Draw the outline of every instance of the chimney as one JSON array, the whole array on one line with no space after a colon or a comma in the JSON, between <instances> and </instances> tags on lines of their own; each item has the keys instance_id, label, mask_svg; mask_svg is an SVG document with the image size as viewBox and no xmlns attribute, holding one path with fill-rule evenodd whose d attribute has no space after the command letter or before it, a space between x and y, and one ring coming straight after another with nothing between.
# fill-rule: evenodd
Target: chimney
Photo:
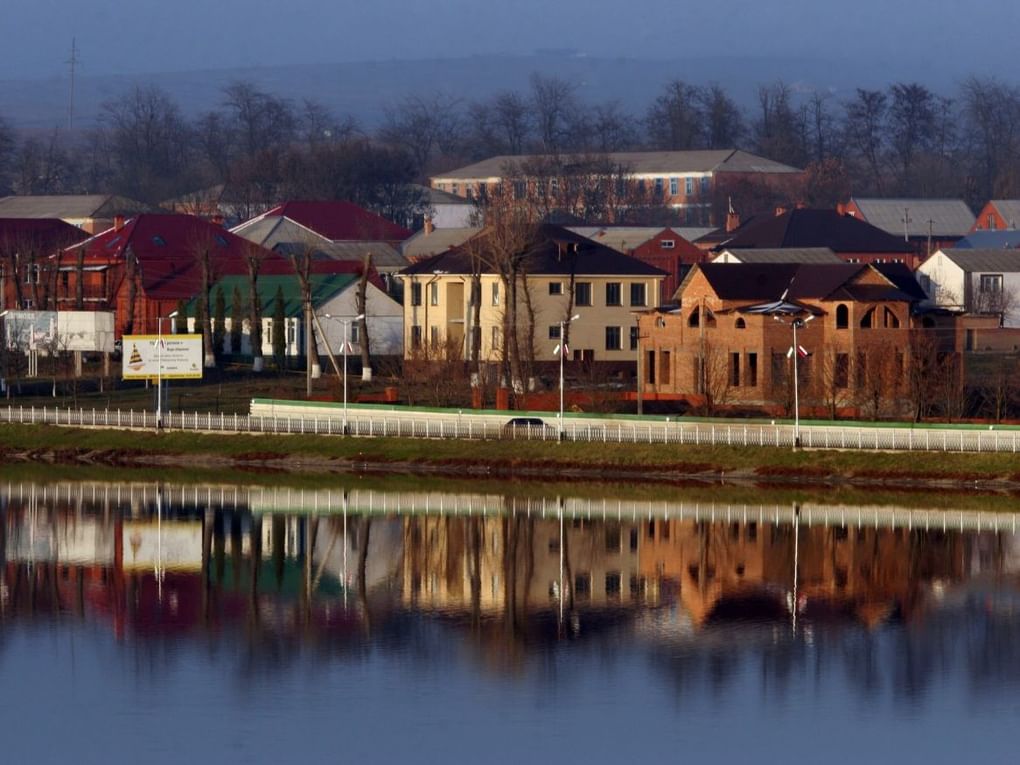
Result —
<instances>
[{"instance_id":1,"label":"chimney","mask_svg":"<svg viewBox=\"0 0 1020 765\"><path fill-rule=\"evenodd\" d=\"M225 220L224 215L217 213L212 216L211 221L214 225L222 227L224 226Z\"/></svg>"},{"instance_id":2,"label":"chimney","mask_svg":"<svg viewBox=\"0 0 1020 765\"><path fill-rule=\"evenodd\" d=\"M115 231L120 231L124 227L125 223L125 219L124 215L120 214L115 214L113 220L113 227Z\"/></svg>"},{"instance_id":3,"label":"chimney","mask_svg":"<svg viewBox=\"0 0 1020 765\"><path fill-rule=\"evenodd\" d=\"M786 206L777 206L775 209L775 216L778 217L784 215L787 211Z\"/></svg>"},{"instance_id":4,"label":"chimney","mask_svg":"<svg viewBox=\"0 0 1020 765\"><path fill-rule=\"evenodd\" d=\"M847 212L846 205L842 202L838 202L836 208L837 213L841 216L845 216Z\"/></svg>"},{"instance_id":5,"label":"chimney","mask_svg":"<svg viewBox=\"0 0 1020 765\"><path fill-rule=\"evenodd\" d=\"M725 229L728 234L740 227L741 221L740 215L735 210L732 204L732 199L731 196L728 200L728 210L726 218Z\"/></svg>"},{"instance_id":6,"label":"chimney","mask_svg":"<svg viewBox=\"0 0 1020 765\"><path fill-rule=\"evenodd\" d=\"M424 222L424 234L427 236L434 232L434 225L431 218L426 218Z\"/></svg>"}]
</instances>

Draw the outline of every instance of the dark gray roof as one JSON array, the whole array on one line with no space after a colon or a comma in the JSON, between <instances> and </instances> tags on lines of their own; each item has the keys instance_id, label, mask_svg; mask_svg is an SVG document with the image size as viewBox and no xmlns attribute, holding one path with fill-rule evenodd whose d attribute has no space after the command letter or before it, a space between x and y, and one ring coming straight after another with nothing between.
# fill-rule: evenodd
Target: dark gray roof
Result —
<instances>
[{"instance_id":1,"label":"dark gray roof","mask_svg":"<svg viewBox=\"0 0 1020 765\"><path fill-rule=\"evenodd\" d=\"M373 264L377 269L388 270L400 269L406 266L408 261L396 248L385 242L360 242L354 241L332 242L285 217L268 217L234 229L235 233L266 248L286 252L299 248L312 247L320 256L340 260L361 260L366 252L371 252L373 256Z\"/></svg>"},{"instance_id":2,"label":"dark gray roof","mask_svg":"<svg viewBox=\"0 0 1020 765\"><path fill-rule=\"evenodd\" d=\"M1005 272L1020 272L1020 250L988 249L953 249L940 250L943 255L966 272L988 271Z\"/></svg>"},{"instance_id":3,"label":"dark gray roof","mask_svg":"<svg viewBox=\"0 0 1020 765\"><path fill-rule=\"evenodd\" d=\"M546 224L537 227L533 243L527 248L525 270L531 275L565 275L572 272L578 275L603 276L641 276L660 277L665 276L664 272L641 261L574 233L563 227ZM463 245L412 264L402 272L408 275L441 273L454 274L472 274L472 258ZM492 268L484 267L482 272L493 273ZM478 236L485 237L484 231Z\"/></svg>"},{"instance_id":4,"label":"dark gray roof","mask_svg":"<svg viewBox=\"0 0 1020 765\"><path fill-rule=\"evenodd\" d=\"M455 205L462 206L473 205L473 202L463 197L439 189L426 186L415 185L415 188L421 191L428 203L433 206L438 205Z\"/></svg>"},{"instance_id":5,"label":"dark gray roof","mask_svg":"<svg viewBox=\"0 0 1020 765\"><path fill-rule=\"evenodd\" d=\"M991 202L1010 228L1020 228L1020 200L992 200Z\"/></svg>"},{"instance_id":6,"label":"dark gray roof","mask_svg":"<svg viewBox=\"0 0 1020 765\"><path fill-rule=\"evenodd\" d=\"M902 237L904 233L904 213L906 212L906 235L912 237L927 237L929 233L929 221L931 221L931 235L937 238L963 237L971 230L977 218L962 199L863 198L854 198L852 202L857 205L866 221L888 233Z\"/></svg>"},{"instance_id":7,"label":"dark gray roof","mask_svg":"<svg viewBox=\"0 0 1020 765\"><path fill-rule=\"evenodd\" d=\"M815 248L773 248L751 249L725 250L711 262L764 263L840 263L844 262L829 248L819 247Z\"/></svg>"},{"instance_id":8,"label":"dark gray roof","mask_svg":"<svg viewBox=\"0 0 1020 765\"><path fill-rule=\"evenodd\" d=\"M913 302L915 298L899 289L892 278L887 285L852 284L853 279L872 266L857 264L729 264L707 263L696 265L677 291L680 295L695 273L702 273L720 299L740 301L795 301L805 299L847 299L871 301L904 301Z\"/></svg>"},{"instance_id":9,"label":"dark gray roof","mask_svg":"<svg viewBox=\"0 0 1020 765\"><path fill-rule=\"evenodd\" d=\"M802 171L797 168L739 150L711 150L638 152L615 152L608 155L611 162L625 166L631 173L641 175L678 175L690 173L719 173L730 172L753 173L797 173ZM453 181L478 181L502 178L508 167L536 160L543 155L500 155L463 167L435 175L432 182ZM564 162L569 162L570 157L564 157Z\"/></svg>"}]
</instances>

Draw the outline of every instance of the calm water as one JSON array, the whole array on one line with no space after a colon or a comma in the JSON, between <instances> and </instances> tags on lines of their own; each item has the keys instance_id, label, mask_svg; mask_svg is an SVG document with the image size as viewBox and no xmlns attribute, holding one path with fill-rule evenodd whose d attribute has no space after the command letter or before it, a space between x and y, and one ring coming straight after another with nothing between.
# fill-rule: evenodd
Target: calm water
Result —
<instances>
[{"instance_id":1,"label":"calm water","mask_svg":"<svg viewBox=\"0 0 1020 765\"><path fill-rule=\"evenodd\" d=\"M997 529L967 530L949 515L891 521L887 510L840 508L828 525L806 511L780 516L760 508L628 506L615 517L589 502L386 492L292 494L285 490L254 494L242 488L83 484L0 486L0 654L2 762L574 762L681 761L700 756L711 762L1015 762L1020 700L1020 542L1007 518Z\"/></svg>"}]
</instances>

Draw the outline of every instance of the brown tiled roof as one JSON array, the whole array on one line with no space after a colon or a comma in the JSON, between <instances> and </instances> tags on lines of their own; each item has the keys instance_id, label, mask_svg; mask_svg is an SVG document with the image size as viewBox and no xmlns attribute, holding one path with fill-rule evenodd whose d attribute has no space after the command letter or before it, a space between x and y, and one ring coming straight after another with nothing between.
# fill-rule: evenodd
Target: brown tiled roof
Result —
<instances>
[{"instance_id":1,"label":"brown tiled roof","mask_svg":"<svg viewBox=\"0 0 1020 765\"><path fill-rule=\"evenodd\" d=\"M724 300L764 302L786 300L793 302L806 299L830 299L842 290L848 299L873 301L882 300L919 300L893 284L872 286L848 284L851 280L871 266L856 264L722 264L708 263L697 265L692 273L701 272L719 298ZM688 280L684 281L677 293L683 290Z\"/></svg>"},{"instance_id":2,"label":"brown tiled roof","mask_svg":"<svg viewBox=\"0 0 1020 765\"><path fill-rule=\"evenodd\" d=\"M837 253L912 253L913 249L909 243L853 216L842 215L835 210L821 209L794 209L777 216L762 219L737 230L734 235L715 249L827 247Z\"/></svg>"}]
</instances>

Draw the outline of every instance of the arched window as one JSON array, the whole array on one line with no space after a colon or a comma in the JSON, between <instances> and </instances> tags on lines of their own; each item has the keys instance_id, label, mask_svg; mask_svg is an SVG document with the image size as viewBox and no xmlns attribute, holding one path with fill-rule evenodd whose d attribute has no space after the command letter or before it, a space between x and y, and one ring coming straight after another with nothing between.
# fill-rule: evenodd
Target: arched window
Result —
<instances>
[{"instance_id":1,"label":"arched window","mask_svg":"<svg viewBox=\"0 0 1020 765\"><path fill-rule=\"evenodd\" d=\"M900 326L900 322L896 314L889 308L885 306L883 315L884 323L884 327L889 328L898 329Z\"/></svg>"},{"instance_id":2,"label":"arched window","mask_svg":"<svg viewBox=\"0 0 1020 765\"><path fill-rule=\"evenodd\" d=\"M714 314L711 310L706 308L705 325L710 328L714 328L716 325L716 318Z\"/></svg>"},{"instance_id":3,"label":"arched window","mask_svg":"<svg viewBox=\"0 0 1020 765\"><path fill-rule=\"evenodd\" d=\"M735 322L735 329L746 329L746 322L742 317L738 317Z\"/></svg>"},{"instance_id":4,"label":"arched window","mask_svg":"<svg viewBox=\"0 0 1020 765\"><path fill-rule=\"evenodd\" d=\"M860 327L864 329L869 329L874 326L875 312L875 308L870 308L863 316L860 321Z\"/></svg>"},{"instance_id":5,"label":"arched window","mask_svg":"<svg viewBox=\"0 0 1020 765\"><path fill-rule=\"evenodd\" d=\"M698 327L700 323L700 308L695 308L691 313L688 320L688 327Z\"/></svg>"},{"instance_id":6,"label":"arched window","mask_svg":"<svg viewBox=\"0 0 1020 765\"><path fill-rule=\"evenodd\" d=\"M849 324L849 308L844 304L837 305L836 314L836 329L847 329Z\"/></svg>"}]
</instances>

